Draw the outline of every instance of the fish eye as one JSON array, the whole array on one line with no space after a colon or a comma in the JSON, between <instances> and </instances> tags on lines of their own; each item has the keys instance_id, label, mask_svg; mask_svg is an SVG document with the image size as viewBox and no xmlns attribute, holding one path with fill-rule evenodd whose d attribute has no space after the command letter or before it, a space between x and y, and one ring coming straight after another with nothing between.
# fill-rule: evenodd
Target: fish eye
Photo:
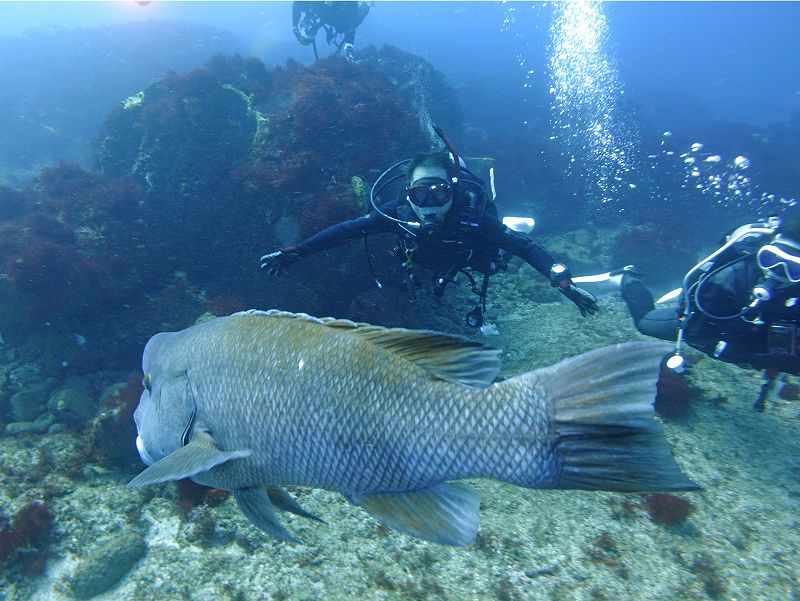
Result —
<instances>
[{"instance_id":1,"label":"fish eye","mask_svg":"<svg viewBox=\"0 0 800 601\"><path fill-rule=\"evenodd\" d=\"M142 381L143 388L144 387L149 393L152 390L151 377L149 373L145 375Z\"/></svg>"}]
</instances>

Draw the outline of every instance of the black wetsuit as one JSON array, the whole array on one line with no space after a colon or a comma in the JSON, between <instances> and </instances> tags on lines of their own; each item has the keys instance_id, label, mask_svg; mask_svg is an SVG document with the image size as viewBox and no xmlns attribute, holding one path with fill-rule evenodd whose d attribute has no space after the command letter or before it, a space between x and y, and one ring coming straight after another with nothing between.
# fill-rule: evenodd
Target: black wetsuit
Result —
<instances>
[{"instance_id":1,"label":"black wetsuit","mask_svg":"<svg viewBox=\"0 0 800 601\"><path fill-rule=\"evenodd\" d=\"M310 237L297 245L296 250L303 257L332 248L352 239L379 233L392 233L398 235L406 247L413 249L413 262L424 267L444 272L470 266L483 274L496 271L499 249L522 258L544 276L549 278L550 270L555 260L549 252L526 235L513 231L502 224L493 204L489 204L480 218L461 213L454 208L449 212L437 234L432 236L412 235L407 230L416 231L407 225L405 229L399 224L374 211L365 216L335 224ZM407 221L417 220L406 201L393 201L382 206L380 210L388 216Z\"/></svg>"},{"instance_id":2,"label":"black wetsuit","mask_svg":"<svg viewBox=\"0 0 800 601\"><path fill-rule=\"evenodd\" d=\"M765 323L755 324L742 318L742 312L751 302L752 289L764 279L755 261L755 255L750 254L730 263L707 278L693 296L694 310L685 325L684 340L693 347L711 356L727 362L745 365L760 369L772 368L786 373L800 374L800 358L791 352L791 338L800 322L800 305L790 299L800 297L800 285L772 289L772 300L762 303L745 317L752 319L757 315ZM678 322L677 310L673 308L654 308L653 296L642 283L634 278L623 278L622 294L638 330L643 334L666 340L676 340ZM717 356L719 342L725 342L724 347Z\"/></svg>"}]
</instances>

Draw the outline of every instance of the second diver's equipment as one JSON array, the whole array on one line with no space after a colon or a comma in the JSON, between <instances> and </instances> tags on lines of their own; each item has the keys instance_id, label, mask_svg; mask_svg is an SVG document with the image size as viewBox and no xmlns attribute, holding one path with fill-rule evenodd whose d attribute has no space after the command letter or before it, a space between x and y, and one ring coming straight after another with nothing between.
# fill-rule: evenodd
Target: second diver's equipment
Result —
<instances>
[{"instance_id":1,"label":"second diver's equipment","mask_svg":"<svg viewBox=\"0 0 800 601\"><path fill-rule=\"evenodd\" d=\"M704 284L714 275L723 269L752 255L761 244L764 236L773 236L782 221L777 217L773 216L762 222L744 225L736 229L727 239L723 245L688 271L683 280L682 293L677 307L678 317L678 326L674 352L666 362L667 367L677 372L682 372L684 368L683 347L684 335L687 324L695 314L699 312L718 321L737 319L746 315L753 307L753 303L734 314L724 316L711 314L702 304L702 292ZM719 349L719 354L723 353L725 345ZM736 255L729 259L731 252ZM760 302L755 298L754 303ZM722 265L717 264L722 260Z\"/></svg>"},{"instance_id":2,"label":"second diver's equipment","mask_svg":"<svg viewBox=\"0 0 800 601\"><path fill-rule=\"evenodd\" d=\"M778 235L771 243L763 246L756 252L757 265L777 280L789 283L800 283L800 247L793 241Z\"/></svg>"}]
</instances>

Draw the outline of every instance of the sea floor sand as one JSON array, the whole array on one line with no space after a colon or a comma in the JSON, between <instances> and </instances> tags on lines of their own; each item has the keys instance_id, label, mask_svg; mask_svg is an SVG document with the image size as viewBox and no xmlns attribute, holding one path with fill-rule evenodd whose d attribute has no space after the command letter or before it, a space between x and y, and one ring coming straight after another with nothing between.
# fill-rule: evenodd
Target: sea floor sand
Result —
<instances>
[{"instance_id":1,"label":"sea floor sand","mask_svg":"<svg viewBox=\"0 0 800 601\"><path fill-rule=\"evenodd\" d=\"M88 467L77 480L54 472L45 477L48 486L61 488L53 501L58 537L44 575L33 582L4 575L0 599L71 600L71 575L88 561L103 562L93 550L107 547L133 530L145 538L148 551L115 586L95 599L216 601L341 599L608 600L791 600L800 598L800 533L797 528L800 515L800 403L780 399L761 414L751 408L761 383L758 373L703 358L689 371L690 382L702 392L684 417L664 424L677 462L703 490L679 495L692 503L693 511L682 525L662 525L652 521L641 495L567 491L534 491L489 481L472 482L482 497L482 523L476 544L463 550L424 543L386 529L335 493L298 488L302 505L327 523L288 517L285 522L304 544L278 543L250 525L229 498L219 506L184 512L171 485L140 491L126 488L126 475ZM640 338L618 299L603 299L603 313L591 319L578 318L573 306L543 303L494 315L500 334L487 340L503 348L506 377L608 343ZM18 438L0 438L0 450L6 466L22 466L44 448L56 456L77 451L67 433L42 438L35 445ZM2 506L14 507L21 490L3 487Z\"/></svg>"}]
</instances>

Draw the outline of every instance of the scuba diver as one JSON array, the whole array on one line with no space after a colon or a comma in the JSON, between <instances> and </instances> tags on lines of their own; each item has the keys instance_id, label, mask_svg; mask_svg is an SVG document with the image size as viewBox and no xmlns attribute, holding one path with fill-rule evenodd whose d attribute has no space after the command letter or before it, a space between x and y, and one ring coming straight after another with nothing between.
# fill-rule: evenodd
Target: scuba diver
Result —
<instances>
[{"instance_id":1,"label":"scuba diver","mask_svg":"<svg viewBox=\"0 0 800 601\"><path fill-rule=\"evenodd\" d=\"M660 298L658 303L678 298L678 307L655 307L653 296L641 282L642 274L633 266L594 276L576 277L574 282L600 297L619 289L638 330L643 334L676 342L675 352L667 361L668 367L681 372L683 366L682 347L684 342L713 358L765 371L765 382L754 408L763 412L768 397L781 382L780 373L800 375L800 355L798 351L800 316L800 218L783 222L775 216L765 221L741 226L726 237L722 246L691 269L685 276L682 287Z\"/></svg>"},{"instance_id":2,"label":"scuba diver","mask_svg":"<svg viewBox=\"0 0 800 601\"><path fill-rule=\"evenodd\" d=\"M407 271L407 283L417 287L416 265L434 270L433 293L441 297L446 288L453 285L459 272L467 277L479 299L478 305L466 315L466 322L471 328L483 327L489 276L505 269L512 254L520 257L549 279L552 286L577 306L583 316L596 313L597 305L594 297L574 284L568 268L555 260L549 252L526 235L533 228L532 219L514 218L499 219L495 205L488 198L482 181L469 171L442 130L434 127L447 149L423 154L397 163L385 171L375 182L370 193L371 209L367 215L332 225L292 247L261 256L261 267L273 276L305 257L331 248L353 239L379 233L393 233L398 236L397 253ZM397 182L406 183L400 194L380 206L376 200L385 189ZM482 286L478 286L470 270L483 275Z\"/></svg>"},{"instance_id":3,"label":"scuba diver","mask_svg":"<svg viewBox=\"0 0 800 601\"><path fill-rule=\"evenodd\" d=\"M344 56L350 63L355 63L354 50L355 34L357 27L363 22L370 9L369 2L343 1L293 1L292 6L292 14L293 32L298 41L304 45L312 45L316 61L319 58L315 39L319 28L325 29L327 43L336 47L335 56Z\"/></svg>"}]
</instances>

